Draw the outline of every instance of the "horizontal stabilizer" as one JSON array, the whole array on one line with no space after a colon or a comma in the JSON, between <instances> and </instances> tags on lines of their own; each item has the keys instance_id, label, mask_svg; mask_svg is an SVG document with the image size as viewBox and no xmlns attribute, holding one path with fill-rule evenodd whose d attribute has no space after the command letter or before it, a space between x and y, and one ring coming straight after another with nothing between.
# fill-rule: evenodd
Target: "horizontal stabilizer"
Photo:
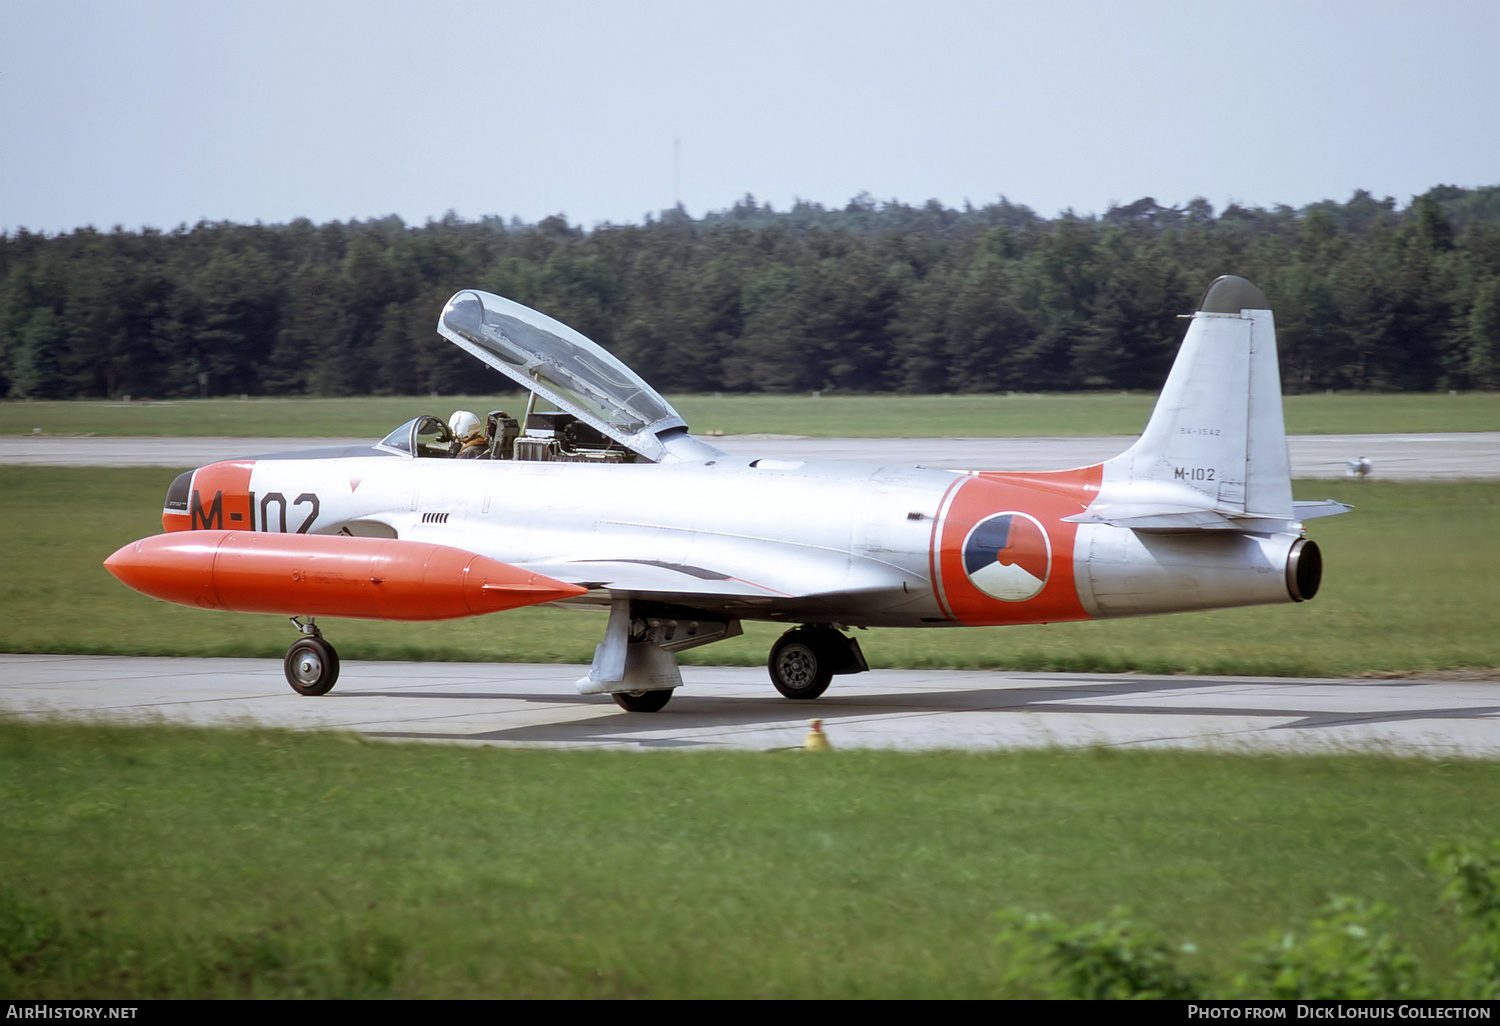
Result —
<instances>
[{"instance_id":1,"label":"horizontal stabilizer","mask_svg":"<svg viewBox=\"0 0 1500 1026\"><path fill-rule=\"evenodd\" d=\"M1353 507L1335 500L1327 499L1323 500L1300 500L1293 503L1298 520L1305 520L1341 514L1351 511Z\"/></svg>"},{"instance_id":2,"label":"horizontal stabilizer","mask_svg":"<svg viewBox=\"0 0 1500 1026\"><path fill-rule=\"evenodd\" d=\"M1254 533L1283 531L1297 521L1349 512L1353 508L1335 500L1294 501L1295 517L1270 517L1228 512L1203 506L1191 506L1162 503L1135 503L1095 504L1083 513L1061 518L1068 522L1105 524L1111 526L1147 531L1231 530Z\"/></svg>"},{"instance_id":3,"label":"horizontal stabilizer","mask_svg":"<svg viewBox=\"0 0 1500 1026\"><path fill-rule=\"evenodd\" d=\"M1274 532L1286 530L1291 522L1288 518L1266 517L1231 513L1210 508L1143 504L1115 504L1106 506L1096 505L1083 513L1063 518L1066 522L1095 523L1141 531L1170 531L1225 530L1247 532Z\"/></svg>"}]
</instances>

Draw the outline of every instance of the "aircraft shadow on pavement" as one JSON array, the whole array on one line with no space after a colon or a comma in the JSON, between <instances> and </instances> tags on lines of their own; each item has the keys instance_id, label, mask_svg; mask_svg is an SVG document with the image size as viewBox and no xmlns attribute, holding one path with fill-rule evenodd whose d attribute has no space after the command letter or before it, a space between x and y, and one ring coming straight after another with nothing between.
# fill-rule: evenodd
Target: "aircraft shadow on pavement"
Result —
<instances>
[{"instance_id":1,"label":"aircraft shadow on pavement","mask_svg":"<svg viewBox=\"0 0 1500 1026\"><path fill-rule=\"evenodd\" d=\"M644 747L721 747L740 731L780 730L799 743L812 717L831 723L853 719L867 720L886 714L926 715L950 713L1249 718L1265 721L1267 730L1330 728L1409 722L1482 719L1500 715L1500 706L1445 706L1358 710L1329 703L1326 691L1320 691L1317 706L1230 704L1166 704L1148 699L1162 692L1236 692L1244 685L1169 677L1153 678L1129 677L1030 687L1013 687L847 693L832 691L816 702L796 703L759 695L718 695L687 689L662 711L650 714L625 714L602 696L489 691L345 691L345 696L510 702L597 710L596 717L478 731L364 731L368 736L395 739L517 743L591 743L617 741ZM1086 700L1105 696L1147 696L1145 703ZM702 741L680 736L696 729L705 732ZM675 737L649 737L666 732ZM1321 689L1339 685L1326 681Z\"/></svg>"}]
</instances>

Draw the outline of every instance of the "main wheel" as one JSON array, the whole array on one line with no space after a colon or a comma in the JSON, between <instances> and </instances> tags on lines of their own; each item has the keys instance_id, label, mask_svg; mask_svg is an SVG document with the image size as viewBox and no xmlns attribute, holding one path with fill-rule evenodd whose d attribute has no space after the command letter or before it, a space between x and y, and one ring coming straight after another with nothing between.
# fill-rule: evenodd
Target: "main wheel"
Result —
<instances>
[{"instance_id":1,"label":"main wheel","mask_svg":"<svg viewBox=\"0 0 1500 1026\"><path fill-rule=\"evenodd\" d=\"M339 676L339 659L333 647L321 638L308 637L295 642L287 652L284 662L285 677L294 691L305 696L322 696L332 689Z\"/></svg>"},{"instance_id":2,"label":"main wheel","mask_svg":"<svg viewBox=\"0 0 1500 1026\"><path fill-rule=\"evenodd\" d=\"M673 688L656 690L643 690L612 693L612 697L618 706L627 711L634 712L655 712L661 710L668 702L672 696Z\"/></svg>"},{"instance_id":3,"label":"main wheel","mask_svg":"<svg viewBox=\"0 0 1500 1026\"><path fill-rule=\"evenodd\" d=\"M832 678L833 653L815 631L794 629L783 635L772 648L767 665L773 685L786 698L800 700L816 699L826 691Z\"/></svg>"}]
</instances>

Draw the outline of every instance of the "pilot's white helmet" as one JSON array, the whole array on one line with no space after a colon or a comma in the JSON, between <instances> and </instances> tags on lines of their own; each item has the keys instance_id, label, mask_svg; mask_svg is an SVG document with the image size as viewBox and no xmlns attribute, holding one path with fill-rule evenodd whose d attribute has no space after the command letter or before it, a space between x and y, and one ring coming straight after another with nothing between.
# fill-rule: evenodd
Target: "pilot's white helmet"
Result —
<instances>
[{"instance_id":1,"label":"pilot's white helmet","mask_svg":"<svg viewBox=\"0 0 1500 1026\"><path fill-rule=\"evenodd\" d=\"M460 410L454 412L448 423L449 430L454 437L466 443L476 440L483 440L484 434L480 422L476 415L468 411Z\"/></svg>"}]
</instances>

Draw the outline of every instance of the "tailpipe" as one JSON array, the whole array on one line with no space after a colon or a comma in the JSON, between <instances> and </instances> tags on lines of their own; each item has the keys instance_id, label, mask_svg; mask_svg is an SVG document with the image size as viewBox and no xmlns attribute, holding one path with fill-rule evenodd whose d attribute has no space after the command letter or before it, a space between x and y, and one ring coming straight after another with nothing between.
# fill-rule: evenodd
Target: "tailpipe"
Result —
<instances>
[{"instance_id":1,"label":"tailpipe","mask_svg":"<svg viewBox=\"0 0 1500 1026\"><path fill-rule=\"evenodd\" d=\"M1298 539L1289 550L1286 571L1286 582L1288 591L1293 601L1299 602L1312 599L1318 592L1321 582L1323 566L1321 552L1316 542L1308 539Z\"/></svg>"}]
</instances>

